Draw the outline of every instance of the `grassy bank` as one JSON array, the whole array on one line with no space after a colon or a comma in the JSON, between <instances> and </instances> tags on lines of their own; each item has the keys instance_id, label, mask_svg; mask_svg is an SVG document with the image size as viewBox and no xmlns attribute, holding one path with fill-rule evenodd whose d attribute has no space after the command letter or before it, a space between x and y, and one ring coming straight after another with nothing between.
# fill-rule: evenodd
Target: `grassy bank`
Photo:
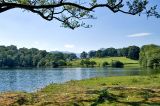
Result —
<instances>
[{"instance_id":1,"label":"grassy bank","mask_svg":"<svg viewBox=\"0 0 160 106\"><path fill-rule=\"evenodd\" d=\"M125 57L107 57L105 58L90 58L90 61L94 61L98 64L95 66L100 67L101 67L104 62L112 63L110 62L114 61L119 61L125 64L123 65L126 67L139 67L139 62L137 60L133 60ZM70 63L71 63L73 67L81 66L80 63L82 59L78 59L78 60L71 61Z\"/></svg>"},{"instance_id":2,"label":"grassy bank","mask_svg":"<svg viewBox=\"0 0 160 106\"><path fill-rule=\"evenodd\" d=\"M94 78L78 81L71 81L64 84L51 84L48 86L40 90L35 93L4 93L0 95L0 106L11 105L11 106L16 105L16 106L20 105L47 106L96 106L116 106L114 105L123 106L137 106L142 105L146 106L151 105L156 106L160 105L160 75L152 75L148 76L128 76L114 77L110 77Z\"/></svg>"}]
</instances>

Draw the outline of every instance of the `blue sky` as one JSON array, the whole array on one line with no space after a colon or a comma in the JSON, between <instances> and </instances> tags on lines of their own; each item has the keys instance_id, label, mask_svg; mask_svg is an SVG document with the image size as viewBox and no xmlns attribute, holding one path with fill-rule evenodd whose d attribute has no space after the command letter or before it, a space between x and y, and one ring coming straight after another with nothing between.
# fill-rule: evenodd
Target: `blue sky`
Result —
<instances>
[{"instance_id":1,"label":"blue sky","mask_svg":"<svg viewBox=\"0 0 160 106\"><path fill-rule=\"evenodd\" d=\"M159 31L160 24L160 20L152 17L147 19L146 15L140 16L132 16L119 13L115 14L105 9L100 9L96 10L97 19L88 21L89 24L93 25L93 27L88 29L83 28L79 28L74 30L62 28L60 23L54 20L52 21L47 21L43 19L37 15L30 12L24 12L19 9L14 9L0 14L0 45L15 45L18 47L37 48L42 50L53 51L55 50L62 51L78 52L77 53L84 51L96 50L102 48L114 47L117 48L126 47L131 45L135 45L140 46L147 44L151 44L151 43L160 45L160 29Z\"/></svg>"}]
</instances>

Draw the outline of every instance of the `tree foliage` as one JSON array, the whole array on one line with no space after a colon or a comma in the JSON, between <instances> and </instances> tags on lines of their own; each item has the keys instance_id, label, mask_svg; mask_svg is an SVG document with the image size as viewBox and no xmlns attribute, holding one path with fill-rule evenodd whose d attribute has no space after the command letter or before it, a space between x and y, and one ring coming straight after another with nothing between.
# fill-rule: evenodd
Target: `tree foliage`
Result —
<instances>
[{"instance_id":1,"label":"tree foliage","mask_svg":"<svg viewBox=\"0 0 160 106\"><path fill-rule=\"evenodd\" d=\"M145 67L149 67L154 68L160 67L160 46L151 44L152 45L145 45L141 48L140 57L140 62L141 66Z\"/></svg>"},{"instance_id":2,"label":"tree foliage","mask_svg":"<svg viewBox=\"0 0 160 106\"><path fill-rule=\"evenodd\" d=\"M90 51L88 54L89 57L91 58L96 56L96 51Z\"/></svg>"},{"instance_id":3,"label":"tree foliage","mask_svg":"<svg viewBox=\"0 0 160 106\"><path fill-rule=\"evenodd\" d=\"M81 59L86 59L88 55L84 50L80 55Z\"/></svg>"},{"instance_id":4,"label":"tree foliage","mask_svg":"<svg viewBox=\"0 0 160 106\"><path fill-rule=\"evenodd\" d=\"M124 63L123 63L119 61L112 61L111 64L111 66L116 68L120 68L124 67Z\"/></svg>"},{"instance_id":5,"label":"tree foliage","mask_svg":"<svg viewBox=\"0 0 160 106\"><path fill-rule=\"evenodd\" d=\"M103 62L102 67L105 67L109 65L109 63L107 62Z\"/></svg>"},{"instance_id":6,"label":"tree foliage","mask_svg":"<svg viewBox=\"0 0 160 106\"><path fill-rule=\"evenodd\" d=\"M129 46L128 49L128 53L127 57L131 59L138 60L139 58L140 48L136 46Z\"/></svg>"},{"instance_id":7,"label":"tree foliage","mask_svg":"<svg viewBox=\"0 0 160 106\"><path fill-rule=\"evenodd\" d=\"M120 57L121 56L136 60L140 59L139 58L140 48L137 46L130 46L128 47L116 49L114 48L106 48L105 50L105 48L95 51L90 51L88 54L89 58L100 57L98 58L105 57Z\"/></svg>"},{"instance_id":8,"label":"tree foliage","mask_svg":"<svg viewBox=\"0 0 160 106\"><path fill-rule=\"evenodd\" d=\"M85 67L94 67L97 63L95 61L91 61L88 59L83 59L82 61L81 59L80 65L84 66Z\"/></svg>"},{"instance_id":9,"label":"tree foliage","mask_svg":"<svg viewBox=\"0 0 160 106\"><path fill-rule=\"evenodd\" d=\"M32 67L53 67L66 66L66 62L69 61L74 60L72 59L77 59L77 58L76 54L72 53L67 53L55 52L57 53L48 52L44 50L39 50L35 48L27 49L28 48L23 48L17 49L17 47L13 45L9 46L0 46L0 67Z\"/></svg>"},{"instance_id":10,"label":"tree foliage","mask_svg":"<svg viewBox=\"0 0 160 106\"><path fill-rule=\"evenodd\" d=\"M62 23L62 26L68 28L74 29L79 27L83 27L87 28L91 27L91 26L87 24L82 20L87 19L95 19L94 13L96 8L105 8L110 10L114 13L120 12L121 13L132 15L138 15L145 14L148 16L146 17L154 16L157 18L159 18L160 16L157 9L159 7L156 5L151 6L148 4L152 4L153 1L151 0L105 0L102 1L94 0L50 0L0 0L0 13L16 8L23 9L37 14L43 18L49 21L53 20L53 19L57 20Z\"/></svg>"}]
</instances>

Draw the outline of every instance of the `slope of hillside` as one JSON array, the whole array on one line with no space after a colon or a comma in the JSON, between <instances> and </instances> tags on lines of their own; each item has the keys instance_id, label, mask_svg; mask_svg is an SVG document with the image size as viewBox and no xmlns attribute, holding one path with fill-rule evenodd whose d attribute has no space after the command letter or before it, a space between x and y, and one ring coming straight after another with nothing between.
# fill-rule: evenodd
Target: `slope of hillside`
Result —
<instances>
[{"instance_id":1,"label":"slope of hillside","mask_svg":"<svg viewBox=\"0 0 160 106\"><path fill-rule=\"evenodd\" d=\"M139 62L137 60L133 60L125 57L107 57L103 58L90 58L91 61L94 61L98 64L95 66L102 66L103 62L106 62L111 63L113 61L120 61L124 63L126 67L127 66L139 66ZM76 60L69 62L73 65L71 66L80 66L80 63L82 59L77 59L79 60Z\"/></svg>"}]
</instances>

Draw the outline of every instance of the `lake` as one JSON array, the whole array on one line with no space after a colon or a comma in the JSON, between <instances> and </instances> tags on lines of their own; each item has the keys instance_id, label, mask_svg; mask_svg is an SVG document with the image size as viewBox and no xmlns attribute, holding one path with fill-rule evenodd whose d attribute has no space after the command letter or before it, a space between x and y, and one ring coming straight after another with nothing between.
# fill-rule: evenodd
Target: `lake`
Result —
<instances>
[{"instance_id":1,"label":"lake","mask_svg":"<svg viewBox=\"0 0 160 106\"><path fill-rule=\"evenodd\" d=\"M41 88L42 88L51 83L63 83L67 81L74 80L78 80L90 78L95 77L99 77L101 76L105 77L112 76L126 76L131 75L129 76L138 75L146 75L155 74L160 71L150 70L143 70L139 68L54 68L52 69L0 69L0 92L13 91L20 91L33 92Z\"/></svg>"}]
</instances>

